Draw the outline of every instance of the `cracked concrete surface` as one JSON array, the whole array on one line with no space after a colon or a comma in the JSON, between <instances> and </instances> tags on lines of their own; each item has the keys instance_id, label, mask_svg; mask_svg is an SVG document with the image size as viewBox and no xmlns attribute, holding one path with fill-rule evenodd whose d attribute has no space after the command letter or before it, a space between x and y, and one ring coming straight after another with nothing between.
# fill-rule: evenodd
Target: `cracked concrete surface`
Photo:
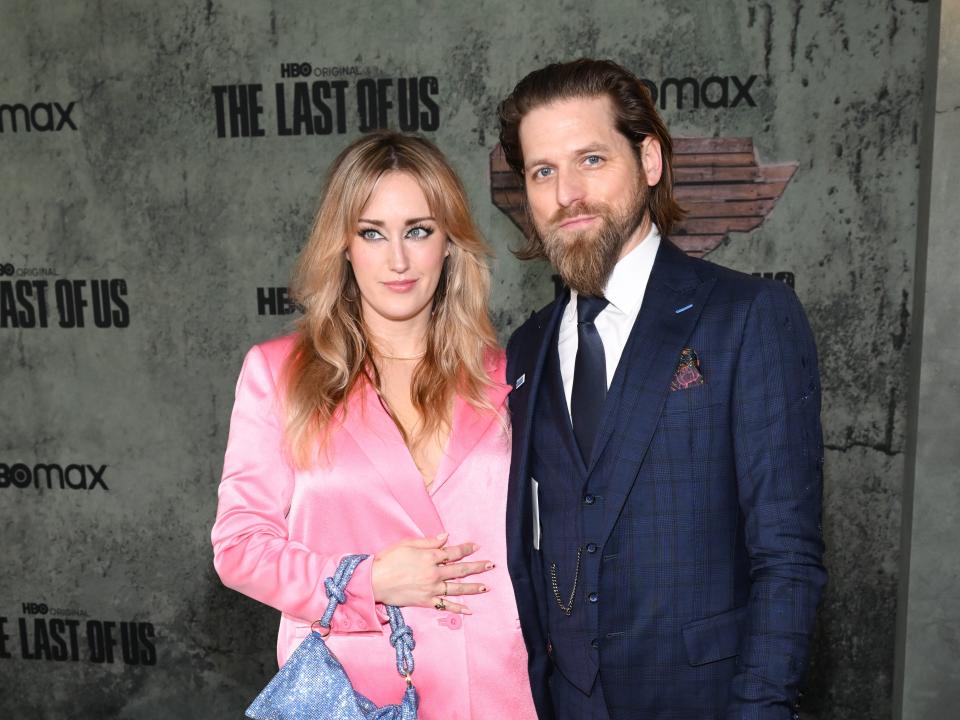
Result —
<instances>
[{"instance_id":1,"label":"cracked concrete surface","mask_svg":"<svg viewBox=\"0 0 960 720\"><path fill-rule=\"evenodd\" d=\"M258 314L256 288L282 286L307 232L326 167L356 130L354 101L346 135L278 137L271 103L282 63L368 67L372 77L436 76L441 127L431 134L464 178L477 220L495 250L492 312L502 339L554 293L547 268L510 257L520 239L514 225L490 203L486 158L496 139L495 104L528 69L581 54L614 57L649 79L757 75L754 107L664 109L666 120L677 136L751 137L764 162L799 162L797 174L765 223L752 234L734 234L707 258L746 272L792 272L818 340L823 374L826 490L824 524L831 577L821 613L803 713L816 720L858 720L889 717L905 424L905 379L912 301L926 3L839 3L834 0L722 0L708 5L688 0L656 5L485 0L455 7L442 3L181 2L71 3L62 5L6 0L0 24L0 103L78 102L72 116L78 130L0 134L1 264L54 268L61 280L117 278L127 282L130 325L125 328L60 328L0 328L0 463L105 463L109 493L0 488L0 526L8 557L0 604L10 658L0 658L5 687L18 690L0 694L0 717L235 718L273 671L276 613L220 586L212 568L208 541L236 371L247 346L288 329L290 317ZM16 627L25 602L82 608L92 619L149 622L156 628L156 666L23 660ZM212 85L263 84L265 138L217 138Z\"/></svg>"}]
</instances>

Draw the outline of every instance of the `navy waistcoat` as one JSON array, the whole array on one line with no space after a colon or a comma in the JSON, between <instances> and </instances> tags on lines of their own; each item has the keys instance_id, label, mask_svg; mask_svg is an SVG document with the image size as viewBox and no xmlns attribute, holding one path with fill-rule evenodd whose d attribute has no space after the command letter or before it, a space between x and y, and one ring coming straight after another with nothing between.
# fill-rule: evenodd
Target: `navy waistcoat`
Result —
<instances>
[{"instance_id":1,"label":"navy waistcoat","mask_svg":"<svg viewBox=\"0 0 960 720\"><path fill-rule=\"evenodd\" d=\"M532 429L531 472L539 487L539 502L542 531L541 556L547 603L549 641L554 662L567 679L585 693L590 693L599 669L598 610L602 542L599 536L604 498L599 483L589 483L585 465L576 443L564 394L555 341L547 357L544 379L537 397ZM564 606L569 606L577 570L578 548L580 552L579 575L569 616L560 607L556 594ZM602 455L595 464L590 477L603 478L606 467ZM551 569L555 563L557 587L554 593ZM608 395L607 404L615 401Z\"/></svg>"}]
</instances>

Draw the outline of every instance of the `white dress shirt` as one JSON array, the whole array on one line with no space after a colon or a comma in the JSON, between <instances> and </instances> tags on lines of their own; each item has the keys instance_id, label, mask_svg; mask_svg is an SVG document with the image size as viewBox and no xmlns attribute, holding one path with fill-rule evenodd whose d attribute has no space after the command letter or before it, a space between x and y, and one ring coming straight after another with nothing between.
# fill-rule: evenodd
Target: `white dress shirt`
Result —
<instances>
[{"instance_id":1,"label":"white dress shirt","mask_svg":"<svg viewBox=\"0 0 960 720\"><path fill-rule=\"evenodd\" d=\"M632 250L615 265L604 291L608 304L598 315L594 323L603 344L606 367L606 382L609 389L628 338L639 312L661 239L658 229L653 224L648 235ZM571 298L565 309L560 322L558 344L560 366L568 412L570 409L576 356L578 347L577 316L577 293L571 289Z\"/></svg>"}]
</instances>

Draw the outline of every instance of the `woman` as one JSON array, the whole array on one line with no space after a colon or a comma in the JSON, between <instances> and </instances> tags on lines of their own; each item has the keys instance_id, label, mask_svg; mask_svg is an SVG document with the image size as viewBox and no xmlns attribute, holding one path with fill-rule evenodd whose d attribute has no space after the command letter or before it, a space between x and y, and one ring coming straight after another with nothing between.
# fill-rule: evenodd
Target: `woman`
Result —
<instances>
[{"instance_id":1,"label":"woman","mask_svg":"<svg viewBox=\"0 0 960 720\"><path fill-rule=\"evenodd\" d=\"M510 446L505 407L504 359L488 317L488 251L471 219L464 189L440 152L424 140L383 131L357 139L334 162L309 239L296 268L292 290L305 312L295 333L255 346L247 355L238 383L213 532L214 564L224 584L281 611L277 659L282 666L327 605L323 584L346 554L367 553L347 587L347 601L336 610L327 642L358 690L379 705L398 702L404 688L389 641L383 604L400 605L416 639L414 682L419 691L421 718L534 718L523 642L506 564L504 521Z\"/></svg>"}]
</instances>

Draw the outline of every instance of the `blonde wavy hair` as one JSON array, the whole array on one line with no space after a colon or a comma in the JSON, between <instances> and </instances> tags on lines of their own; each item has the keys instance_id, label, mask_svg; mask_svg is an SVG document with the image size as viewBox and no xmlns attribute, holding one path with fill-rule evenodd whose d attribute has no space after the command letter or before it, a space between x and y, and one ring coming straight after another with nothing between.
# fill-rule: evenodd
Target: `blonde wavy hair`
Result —
<instances>
[{"instance_id":1,"label":"blonde wavy hair","mask_svg":"<svg viewBox=\"0 0 960 720\"><path fill-rule=\"evenodd\" d=\"M472 220L464 187L442 153L426 139L382 130L363 136L349 145L335 161L326 180L309 238L297 261L291 283L291 294L305 312L297 324L297 341L284 369L285 435L291 456L297 466L306 467L317 460L317 451L325 447L334 416L360 382L367 381L379 394L380 386L372 344L364 326L358 286L345 254L348 240L357 230L358 220L380 177L389 172L405 172L417 181L441 230L449 240L449 253L435 294L426 343L426 352L413 373L411 399L421 418L416 438L410 438L385 404L408 444L414 444L449 425L452 398L458 394L477 409L496 412L486 395L492 382L488 371L498 342L488 314L490 275L487 259L492 254Z\"/></svg>"}]
</instances>

